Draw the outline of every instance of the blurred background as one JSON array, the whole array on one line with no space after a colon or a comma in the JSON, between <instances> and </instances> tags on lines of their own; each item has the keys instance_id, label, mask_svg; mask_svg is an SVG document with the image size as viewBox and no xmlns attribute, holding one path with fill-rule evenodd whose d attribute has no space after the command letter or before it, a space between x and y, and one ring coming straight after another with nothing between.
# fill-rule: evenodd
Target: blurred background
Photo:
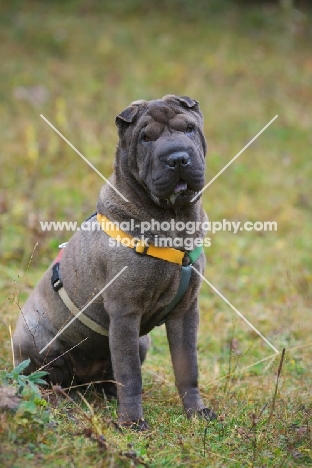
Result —
<instances>
[{"instance_id":1,"label":"blurred background","mask_svg":"<svg viewBox=\"0 0 312 468\"><path fill-rule=\"evenodd\" d=\"M107 177L111 174L117 138L115 118L132 100L159 98L166 94L188 95L198 100L205 118L205 132L209 147L206 178L207 182L265 125L278 113L278 119L204 192L203 201L211 221L278 221L278 232L224 232L211 236L212 246L206 250L207 262L206 277L279 347L307 343L312 331L309 311L312 301L311 215L312 207L311 101L312 97L312 12L308 2L236 2L228 0L110 1L81 0L55 1L13 1L0 3L0 106L1 128L0 157L0 299L2 306L0 325L5 336L1 361L8 363L10 353L8 323L14 324L21 303L58 252L57 246L71 235L66 232L41 232L39 221L48 220L81 222L95 211L97 197L103 181L41 118L41 113L54 125ZM232 311L204 284L201 293L202 320L199 344L204 347L210 331L210 349L220 352L234 329L247 348L256 336L240 321L235 322ZM219 360L213 370L218 375Z\"/></svg>"}]
</instances>

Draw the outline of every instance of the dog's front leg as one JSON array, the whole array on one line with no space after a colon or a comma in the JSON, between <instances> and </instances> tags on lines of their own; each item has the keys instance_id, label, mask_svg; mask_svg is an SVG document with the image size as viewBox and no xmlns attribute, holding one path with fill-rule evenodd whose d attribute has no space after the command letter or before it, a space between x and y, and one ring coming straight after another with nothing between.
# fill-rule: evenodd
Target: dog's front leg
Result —
<instances>
[{"instance_id":1,"label":"dog's front leg","mask_svg":"<svg viewBox=\"0 0 312 468\"><path fill-rule=\"evenodd\" d=\"M121 425L130 427L137 430L144 430L149 428L148 423L143 419L142 398L142 388L141 365L139 350L139 326L140 328L139 318L135 316L118 316L111 319L109 327L109 336L111 356L115 380L117 381L118 409L119 421Z\"/></svg>"},{"instance_id":2,"label":"dog's front leg","mask_svg":"<svg viewBox=\"0 0 312 468\"><path fill-rule=\"evenodd\" d=\"M216 416L210 409L206 408L200 396L198 388L198 377L197 354L196 346L197 342L198 316L199 316L197 303L197 299L192 306L189 306L187 312L184 314L181 312L168 317L166 324L167 333L177 388L183 403L184 408L188 417L190 417L195 414L214 420Z\"/></svg>"}]
</instances>

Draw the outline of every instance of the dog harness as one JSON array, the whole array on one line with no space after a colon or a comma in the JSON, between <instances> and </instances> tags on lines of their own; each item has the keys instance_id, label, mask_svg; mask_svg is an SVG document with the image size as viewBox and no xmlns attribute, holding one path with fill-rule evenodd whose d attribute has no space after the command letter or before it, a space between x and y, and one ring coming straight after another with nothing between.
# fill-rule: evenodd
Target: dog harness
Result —
<instances>
[{"instance_id":1,"label":"dog harness","mask_svg":"<svg viewBox=\"0 0 312 468\"><path fill-rule=\"evenodd\" d=\"M191 276L191 267L197 260L200 256L203 250L202 246L196 248L190 252L182 251L168 247L161 247L150 244L146 245L144 240L140 240L119 229L117 225L112 222L102 214L95 213L87 219L87 221L96 215L99 223L103 231L112 238L116 239L126 247L131 248L138 254L144 256L149 256L180 265L181 267L181 275L177 293L171 302L162 310L160 321L158 321L157 326L161 325L165 322L168 315L183 297L188 287ZM54 291L58 293L63 302L72 314L82 323L93 331L104 336L108 336L108 331L85 314L80 312L78 308L72 301L66 292L63 286L60 275L60 261L66 244L61 244L61 250L54 263L52 269L51 283ZM185 267L182 263L184 261L189 261Z\"/></svg>"}]
</instances>

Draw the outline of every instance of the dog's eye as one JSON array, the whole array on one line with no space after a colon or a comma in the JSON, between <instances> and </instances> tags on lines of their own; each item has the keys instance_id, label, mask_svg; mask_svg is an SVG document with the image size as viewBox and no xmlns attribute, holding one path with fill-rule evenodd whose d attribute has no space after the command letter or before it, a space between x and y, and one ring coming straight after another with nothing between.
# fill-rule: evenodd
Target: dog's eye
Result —
<instances>
[{"instance_id":1,"label":"dog's eye","mask_svg":"<svg viewBox=\"0 0 312 468\"><path fill-rule=\"evenodd\" d=\"M144 135L142 138L142 141L147 142L148 142L152 141L150 137L148 135Z\"/></svg>"},{"instance_id":2,"label":"dog's eye","mask_svg":"<svg viewBox=\"0 0 312 468\"><path fill-rule=\"evenodd\" d=\"M190 124L188 124L185 131L187 133L192 133L194 130L194 126Z\"/></svg>"}]
</instances>

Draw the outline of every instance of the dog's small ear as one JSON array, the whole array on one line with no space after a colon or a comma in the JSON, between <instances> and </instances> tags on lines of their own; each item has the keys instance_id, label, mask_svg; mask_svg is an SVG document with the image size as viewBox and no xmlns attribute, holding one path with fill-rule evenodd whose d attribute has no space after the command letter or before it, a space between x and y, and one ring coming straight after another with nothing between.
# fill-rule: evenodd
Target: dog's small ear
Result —
<instances>
[{"instance_id":1,"label":"dog's small ear","mask_svg":"<svg viewBox=\"0 0 312 468\"><path fill-rule=\"evenodd\" d=\"M130 106L123 111L116 117L115 121L117 126L123 123L131 123L134 119L138 112L138 105L136 104L131 104Z\"/></svg>"},{"instance_id":2,"label":"dog's small ear","mask_svg":"<svg viewBox=\"0 0 312 468\"><path fill-rule=\"evenodd\" d=\"M130 106L123 111L117 116L115 121L117 126L123 123L132 123L138 112L140 106L148 103L144 100L136 100L131 103Z\"/></svg>"},{"instance_id":3,"label":"dog's small ear","mask_svg":"<svg viewBox=\"0 0 312 468\"><path fill-rule=\"evenodd\" d=\"M177 97L178 101L183 105L189 108L193 108L197 106L198 108L198 101L194 100L187 96L179 96L181 97Z\"/></svg>"}]
</instances>

